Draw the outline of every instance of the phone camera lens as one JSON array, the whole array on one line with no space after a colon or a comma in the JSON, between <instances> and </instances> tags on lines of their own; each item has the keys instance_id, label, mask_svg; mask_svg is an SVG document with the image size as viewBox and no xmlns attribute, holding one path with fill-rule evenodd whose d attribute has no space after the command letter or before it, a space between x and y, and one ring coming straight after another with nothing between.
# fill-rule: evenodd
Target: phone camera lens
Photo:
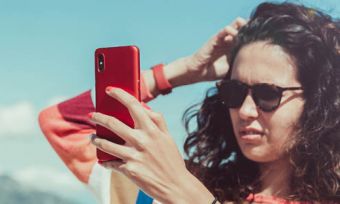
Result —
<instances>
[{"instance_id":1,"label":"phone camera lens","mask_svg":"<svg viewBox=\"0 0 340 204\"><path fill-rule=\"evenodd\" d=\"M99 54L98 57L98 70L99 72L103 72L105 68L104 65L104 58L103 54Z\"/></svg>"}]
</instances>

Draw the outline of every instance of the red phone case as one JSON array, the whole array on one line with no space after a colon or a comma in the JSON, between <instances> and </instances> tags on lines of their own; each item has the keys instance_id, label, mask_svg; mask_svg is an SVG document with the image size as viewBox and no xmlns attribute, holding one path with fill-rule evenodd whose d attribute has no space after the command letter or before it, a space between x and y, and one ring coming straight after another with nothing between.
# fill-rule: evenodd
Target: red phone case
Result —
<instances>
[{"instance_id":1,"label":"red phone case","mask_svg":"<svg viewBox=\"0 0 340 204\"><path fill-rule=\"evenodd\" d=\"M107 86L120 87L135 97L140 101L140 74L139 49L135 46L123 46L121 47L99 48L95 50L95 71L96 93L96 111L104 114L113 116L133 128L134 127L134 123L126 107L116 100L106 94L105 90ZM104 138L119 144L125 144L125 141L111 131L97 124L96 129L96 133L99 137ZM100 162L117 160L119 159L98 149L97 150L97 157Z\"/></svg>"}]
</instances>

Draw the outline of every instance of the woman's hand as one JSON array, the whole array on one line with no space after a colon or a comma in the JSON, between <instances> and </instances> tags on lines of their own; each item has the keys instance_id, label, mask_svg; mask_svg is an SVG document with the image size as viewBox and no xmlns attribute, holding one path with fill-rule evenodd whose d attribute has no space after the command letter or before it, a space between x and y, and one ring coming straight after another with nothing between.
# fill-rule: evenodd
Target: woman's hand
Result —
<instances>
[{"instance_id":1,"label":"woman's hand","mask_svg":"<svg viewBox=\"0 0 340 204\"><path fill-rule=\"evenodd\" d=\"M166 203L174 203L185 200L186 194L183 188L191 182L197 185L192 176L186 168L184 161L176 145L168 131L165 121L162 115L146 109L132 96L123 90L118 88L107 87L107 94L116 99L128 109L134 122L135 128L131 128L117 119L113 117L99 113L94 113L90 114L91 120L97 124L105 127L121 137L126 142L123 146L98 137L94 136L92 140L93 144L103 151L120 158L123 161L115 161L105 162L101 165L105 167L114 169L124 174L131 179L145 192L159 201Z\"/></svg>"},{"instance_id":2,"label":"woman's hand","mask_svg":"<svg viewBox=\"0 0 340 204\"><path fill-rule=\"evenodd\" d=\"M231 25L227 26L214 36L198 50L195 54L180 58L164 66L164 72L165 78L169 81L173 88L184 85L191 84L203 81L211 81L223 78L229 70L229 66L227 56L228 56L233 45L234 39L240 28L246 24L246 20L238 17ZM146 84L153 96L157 96L159 93L155 83L152 71L149 70L143 73Z\"/></svg>"},{"instance_id":3,"label":"woman's hand","mask_svg":"<svg viewBox=\"0 0 340 204\"><path fill-rule=\"evenodd\" d=\"M242 18L237 18L233 23L225 27L200 48L195 54L189 57L188 73L194 77L192 78L202 81L209 81L221 79L225 76L229 69L228 59L227 59L233 44L234 38L237 34L241 27L245 25L248 22Z\"/></svg>"}]
</instances>

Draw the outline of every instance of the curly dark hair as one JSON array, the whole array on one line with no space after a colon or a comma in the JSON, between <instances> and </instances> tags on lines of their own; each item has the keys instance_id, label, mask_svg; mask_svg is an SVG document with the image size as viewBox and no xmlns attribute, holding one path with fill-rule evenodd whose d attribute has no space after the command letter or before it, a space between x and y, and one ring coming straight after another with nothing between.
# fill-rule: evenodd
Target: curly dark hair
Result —
<instances>
[{"instance_id":1,"label":"curly dark hair","mask_svg":"<svg viewBox=\"0 0 340 204\"><path fill-rule=\"evenodd\" d=\"M238 52L243 46L258 41L262 41L281 46L293 59L297 67L297 77L304 90L303 95L305 101L303 110L296 129L297 135L290 147L289 153L290 163L293 170L290 182L290 191L287 199L305 201L340 202L340 48L340 21L318 10L295 4L286 2L284 3L261 3L252 14L248 23L239 31L229 58L231 68ZM183 115L183 120L188 136L184 145L185 152L188 158L187 165L191 172L201 180L211 192L221 200L236 201L242 201L250 192L256 192L261 185L259 181L260 174L258 164L246 158L242 153L236 141L229 113L219 98L216 87L208 90L202 103L196 104L188 108ZM190 124L193 119L196 125L193 130ZM226 77L230 77L231 70Z\"/></svg>"}]
</instances>

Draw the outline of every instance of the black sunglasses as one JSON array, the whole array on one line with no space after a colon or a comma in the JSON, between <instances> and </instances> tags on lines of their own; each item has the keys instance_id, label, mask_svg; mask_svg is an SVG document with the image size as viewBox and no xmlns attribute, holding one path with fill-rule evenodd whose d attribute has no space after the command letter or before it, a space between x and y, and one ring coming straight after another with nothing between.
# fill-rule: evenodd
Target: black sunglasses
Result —
<instances>
[{"instance_id":1,"label":"black sunglasses","mask_svg":"<svg viewBox=\"0 0 340 204\"><path fill-rule=\"evenodd\" d=\"M285 87L285 88L270 84L262 83L251 85L246 84L241 82L237 80L224 80L216 83L216 88L217 86L219 96L224 104L229 108L237 108L241 107L250 89L251 91L251 95L257 107L259 107L262 111L266 112L270 112L276 109L280 104L283 92L287 90L302 90L302 87Z\"/></svg>"}]
</instances>

